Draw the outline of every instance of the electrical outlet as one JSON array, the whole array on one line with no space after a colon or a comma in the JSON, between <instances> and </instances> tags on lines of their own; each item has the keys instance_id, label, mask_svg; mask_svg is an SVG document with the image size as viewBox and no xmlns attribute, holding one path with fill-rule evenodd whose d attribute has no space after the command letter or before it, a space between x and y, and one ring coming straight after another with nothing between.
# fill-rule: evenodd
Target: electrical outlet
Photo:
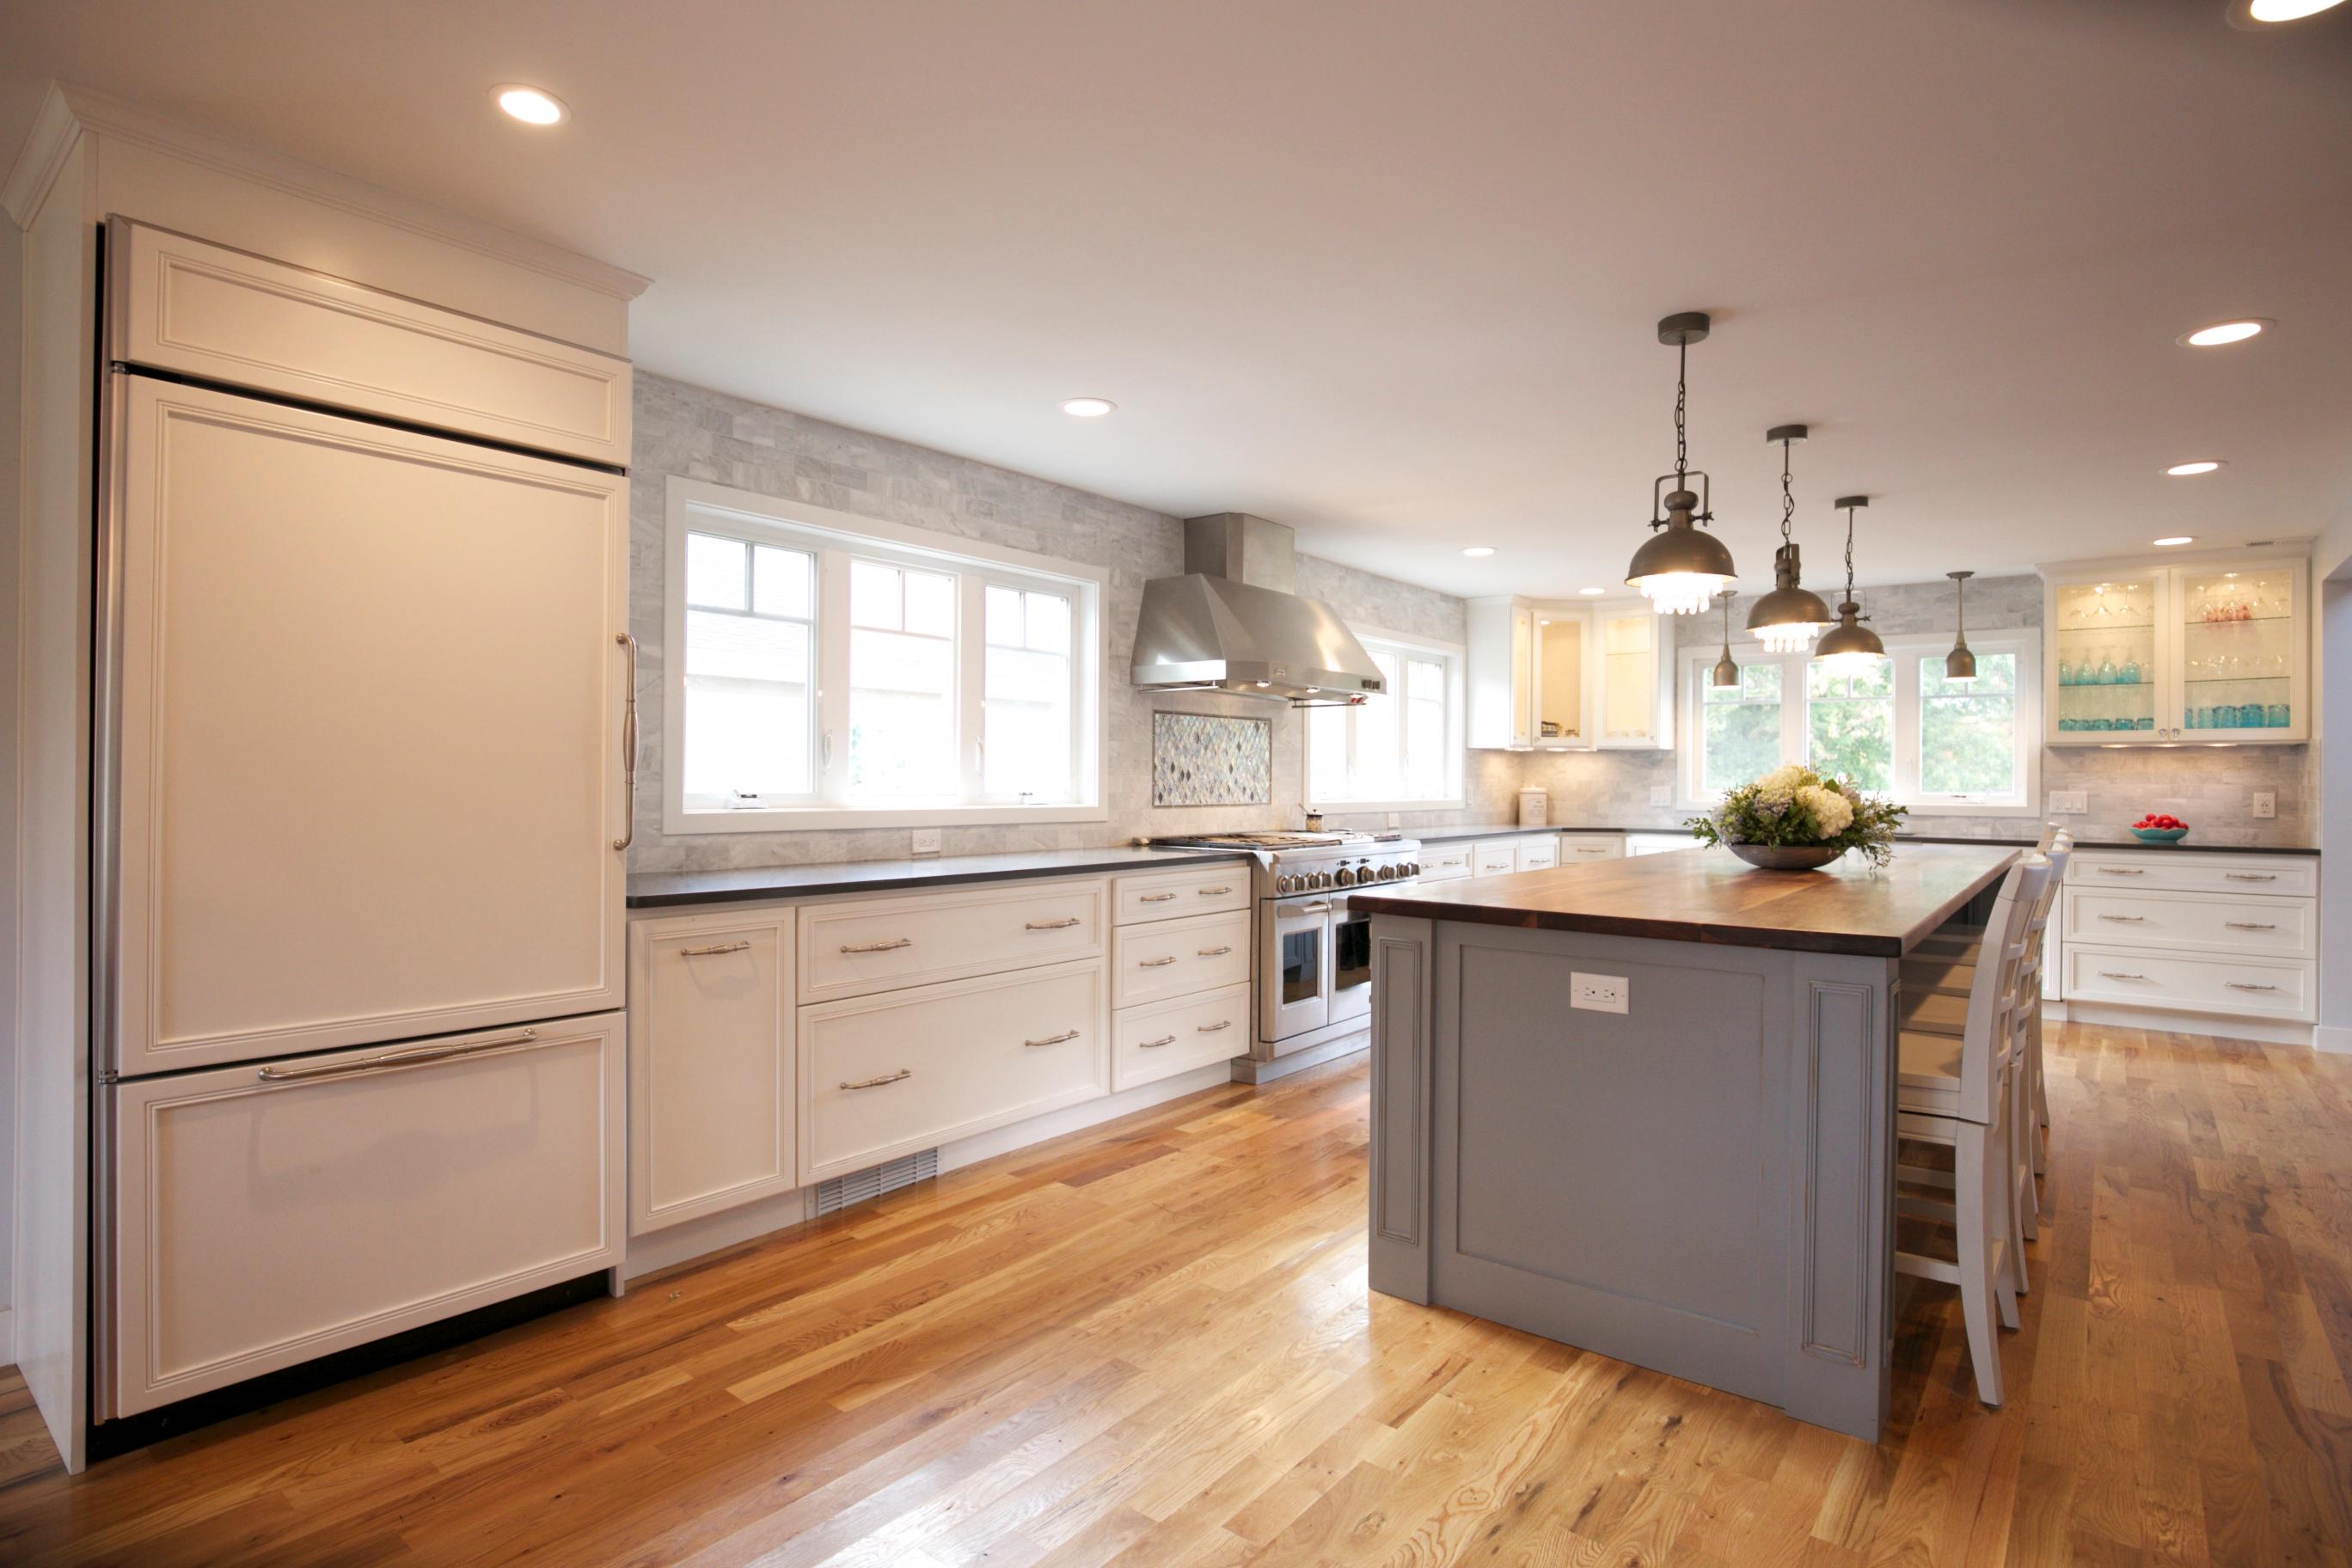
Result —
<instances>
[{"instance_id":1,"label":"electrical outlet","mask_svg":"<svg viewBox=\"0 0 2352 1568\"><path fill-rule=\"evenodd\" d=\"M1391 828L1401 827L1401 814L1396 812L1391 812L1386 815L1386 826Z\"/></svg>"},{"instance_id":2,"label":"electrical outlet","mask_svg":"<svg viewBox=\"0 0 2352 1568\"><path fill-rule=\"evenodd\" d=\"M2276 795L2274 791L2254 791L2252 797L2252 816L2259 820L2273 820L2276 816Z\"/></svg>"},{"instance_id":3,"label":"electrical outlet","mask_svg":"<svg viewBox=\"0 0 2352 1568\"><path fill-rule=\"evenodd\" d=\"M2048 809L2052 815L2082 815L2087 813L2087 791L2052 791L2048 797Z\"/></svg>"},{"instance_id":4,"label":"electrical outlet","mask_svg":"<svg viewBox=\"0 0 2352 1568\"><path fill-rule=\"evenodd\" d=\"M1591 974L1571 972L1571 1008L1622 1014L1629 1013L1629 983L1626 977Z\"/></svg>"},{"instance_id":5,"label":"electrical outlet","mask_svg":"<svg viewBox=\"0 0 2352 1568\"><path fill-rule=\"evenodd\" d=\"M916 856L937 855L942 851L942 830L936 828L916 828L911 833L911 853Z\"/></svg>"},{"instance_id":6,"label":"electrical outlet","mask_svg":"<svg viewBox=\"0 0 2352 1568\"><path fill-rule=\"evenodd\" d=\"M1672 805L1672 785L1655 784L1649 787L1649 803L1654 806L1665 806Z\"/></svg>"}]
</instances>

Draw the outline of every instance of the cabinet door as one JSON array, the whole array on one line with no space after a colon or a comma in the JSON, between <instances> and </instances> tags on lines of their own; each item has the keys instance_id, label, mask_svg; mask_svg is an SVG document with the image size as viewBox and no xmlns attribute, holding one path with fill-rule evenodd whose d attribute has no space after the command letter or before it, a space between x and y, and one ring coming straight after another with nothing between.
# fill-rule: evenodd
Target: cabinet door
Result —
<instances>
[{"instance_id":1,"label":"cabinet door","mask_svg":"<svg viewBox=\"0 0 2352 1568\"><path fill-rule=\"evenodd\" d=\"M1586 721L1588 621L1582 612L1538 606L1534 610L1535 719L1534 743L1541 749L1587 749L1593 743Z\"/></svg>"},{"instance_id":2,"label":"cabinet door","mask_svg":"<svg viewBox=\"0 0 2352 1568\"><path fill-rule=\"evenodd\" d=\"M1473 848L1472 874L1476 877L1512 875L1519 869L1518 850L1517 843L1507 839L1478 842Z\"/></svg>"},{"instance_id":3,"label":"cabinet door","mask_svg":"<svg viewBox=\"0 0 2352 1568\"><path fill-rule=\"evenodd\" d=\"M2159 724L2177 725L2180 738L2245 742L2299 742L2310 734L2307 662L2311 638L2306 608L2306 563L2299 562L2175 569L2169 603L2174 616L2171 637L2179 697L2159 717Z\"/></svg>"},{"instance_id":4,"label":"cabinet door","mask_svg":"<svg viewBox=\"0 0 2352 1568\"><path fill-rule=\"evenodd\" d=\"M2171 589L2163 570L2135 574L2060 575L2048 581L2045 597L2045 682L2046 741L2054 745L2158 743L2171 739L2169 649L2166 606Z\"/></svg>"},{"instance_id":5,"label":"cabinet door","mask_svg":"<svg viewBox=\"0 0 2352 1568\"><path fill-rule=\"evenodd\" d=\"M1644 606L1632 605L1595 612L1594 638L1599 653L1596 676L1600 725L1596 744L1602 748L1656 749L1672 747L1671 647L1669 621Z\"/></svg>"},{"instance_id":6,"label":"cabinet door","mask_svg":"<svg viewBox=\"0 0 2352 1568\"><path fill-rule=\"evenodd\" d=\"M110 728L120 777L109 917L116 943L116 1067L129 1075L585 1013L622 1003L625 803L619 737L625 694L626 479L614 475L146 378L123 378L121 474L113 532L119 577L120 689Z\"/></svg>"},{"instance_id":7,"label":"cabinet door","mask_svg":"<svg viewBox=\"0 0 2352 1568\"><path fill-rule=\"evenodd\" d=\"M793 912L787 910L746 916L719 915L641 922L633 929L629 1122L630 1231L633 1237L793 1188L797 1173L793 1019L788 974Z\"/></svg>"}]
</instances>

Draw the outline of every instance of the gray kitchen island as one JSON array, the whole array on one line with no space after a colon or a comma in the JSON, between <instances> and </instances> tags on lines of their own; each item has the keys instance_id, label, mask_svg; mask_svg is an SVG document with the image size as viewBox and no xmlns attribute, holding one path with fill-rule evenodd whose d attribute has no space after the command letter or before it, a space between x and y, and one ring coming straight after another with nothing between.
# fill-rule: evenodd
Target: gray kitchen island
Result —
<instances>
[{"instance_id":1,"label":"gray kitchen island","mask_svg":"<svg viewBox=\"0 0 2352 1568\"><path fill-rule=\"evenodd\" d=\"M1758 871L1719 849L1679 852L1464 882L1358 893L1353 905L1373 914L1370 1279L1377 1291L1472 1314L1775 1405L1805 1421L1875 1441L1887 1401L1893 1258L1896 995L1901 955L1994 885L2017 852L2011 847L1903 845L1883 872L1853 855L1824 872Z\"/></svg>"}]
</instances>

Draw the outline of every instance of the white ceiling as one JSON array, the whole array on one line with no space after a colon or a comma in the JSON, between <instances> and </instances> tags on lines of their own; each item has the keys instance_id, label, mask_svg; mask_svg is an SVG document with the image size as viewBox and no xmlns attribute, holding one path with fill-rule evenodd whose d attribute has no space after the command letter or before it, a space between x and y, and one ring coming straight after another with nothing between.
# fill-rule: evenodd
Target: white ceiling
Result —
<instances>
[{"instance_id":1,"label":"white ceiling","mask_svg":"<svg viewBox=\"0 0 2352 1568\"><path fill-rule=\"evenodd\" d=\"M1681 308L1714 311L1716 336L1692 352L1691 440L1748 587L1767 586L1779 496L1769 424L1812 424L1796 456L1799 533L1818 584L1834 570L1838 492L1869 492L1860 575L1880 583L2137 548L2162 533L2223 542L2315 533L2352 504L2352 8L2259 35L2225 26L2220 0L1719 0L1431 4L1426 0L247 0L0 3L0 151L17 144L49 76L82 83L627 267L656 279L633 316L636 359L651 370L1182 514L1241 509L1295 524L1311 552L1460 593L1615 584L1671 454L1672 353L1654 342L1654 319ZM504 79L542 84L571 102L571 124L534 132L495 113L486 89ZM2222 351L2175 347L2182 331L2240 313L2277 318L2277 331ZM1073 421L1054 405L1078 393L1118 401L1109 419ZM2167 463L2213 455L2230 466L2204 479L2166 479Z\"/></svg>"}]
</instances>

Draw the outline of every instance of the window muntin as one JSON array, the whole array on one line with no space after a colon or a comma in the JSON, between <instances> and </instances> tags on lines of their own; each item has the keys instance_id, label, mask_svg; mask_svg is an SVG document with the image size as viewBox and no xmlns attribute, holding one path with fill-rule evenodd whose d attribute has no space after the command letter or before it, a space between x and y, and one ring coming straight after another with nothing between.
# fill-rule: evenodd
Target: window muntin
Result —
<instances>
[{"instance_id":1,"label":"window muntin","mask_svg":"<svg viewBox=\"0 0 2352 1568\"><path fill-rule=\"evenodd\" d=\"M1400 805L1451 802L1460 797L1459 655L1451 650L1359 634L1382 679L1385 689L1356 704L1314 708L1307 713L1307 797L1316 805Z\"/></svg>"}]
</instances>

